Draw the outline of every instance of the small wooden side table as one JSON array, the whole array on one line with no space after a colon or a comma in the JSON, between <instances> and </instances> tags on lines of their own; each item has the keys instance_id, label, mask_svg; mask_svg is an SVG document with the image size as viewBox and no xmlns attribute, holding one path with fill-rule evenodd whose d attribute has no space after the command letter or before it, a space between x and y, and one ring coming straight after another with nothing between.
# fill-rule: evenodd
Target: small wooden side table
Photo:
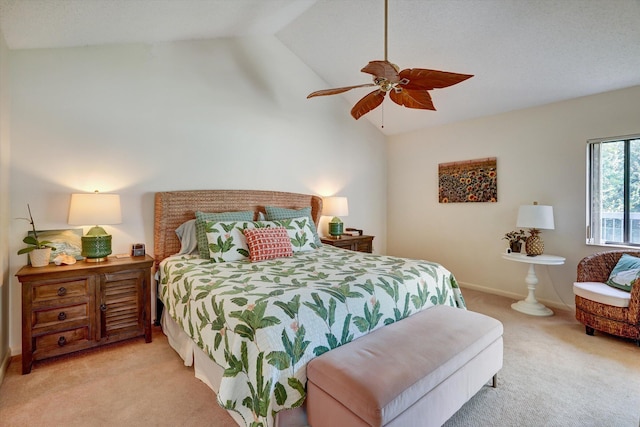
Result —
<instances>
[{"instance_id":1,"label":"small wooden side table","mask_svg":"<svg viewBox=\"0 0 640 427\"><path fill-rule=\"evenodd\" d=\"M508 260L517 262L528 263L529 267L525 282L527 283L528 295L526 299L517 302L511 305L512 309L527 314L537 316L549 316L553 315L553 311L537 301L535 297L535 291L538 280L536 275L534 266L537 264L542 265L561 265L565 263L565 258L558 256L544 254L536 256L528 256L522 253L503 253L502 257Z\"/></svg>"},{"instance_id":2,"label":"small wooden side table","mask_svg":"<svg viewBox=\"0 0 640 427\"><path fill-rule=\"evenodd\" d=\"M368 253L372 253L372 243L374 236L367 235L355 236L343 235L338 238L322 237L321 239L322 243L350 250Z\"/></svg>"}]
</instances>

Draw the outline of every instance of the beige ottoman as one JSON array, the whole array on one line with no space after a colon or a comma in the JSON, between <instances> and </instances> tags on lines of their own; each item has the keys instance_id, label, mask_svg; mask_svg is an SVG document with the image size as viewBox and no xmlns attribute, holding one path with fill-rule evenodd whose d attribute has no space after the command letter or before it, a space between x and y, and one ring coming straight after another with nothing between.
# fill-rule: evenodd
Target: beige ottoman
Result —
<instances>
[{"instance_id":1,"label":"beige ottoman","mask_svg":"<svg viewBox=\"0 0 640 427\"><path fill-rule=\"evenodd\" d=\"M502 324L497 320L478 313L446 306L435 306L388 326L384 327L313 359L307 366L307 406L308 420L311 427L399 426L440 426L492 378L494 387L497 372L501 369L503 360Z\"/></svg>"}]
</instances>

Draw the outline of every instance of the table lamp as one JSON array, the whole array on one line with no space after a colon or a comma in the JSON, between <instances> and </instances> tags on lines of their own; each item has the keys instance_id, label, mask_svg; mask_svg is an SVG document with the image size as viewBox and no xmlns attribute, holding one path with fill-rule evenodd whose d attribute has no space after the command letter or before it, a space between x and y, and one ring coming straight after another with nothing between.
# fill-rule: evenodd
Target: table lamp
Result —
<instances>
[{"instance_id":1,"label":"table lamp","mask_svg":"<svg viewBox=\"0 0 640 427\"><path fill-rule=\"evenodd\" d=\"M69 212L68 223L74 225L87 225L98 224L109 225L121 223L121 214L120 197L116 194L105 194L95 191L95 193L73 194L72 193ZM108 234L101 226L95 225L81 238L82 242L82 256L86 257L86 262L100 262L106 260L106 257L112 253L111 244L112 236Z\"/></svg>"},{"instance_id":2,"label":"table lamp","mask_svg":"<svg viewBox=\"0 0 640 427\"><path fill-rule=\"evenodd\" d=\"M337 197L327 197L323 199L323 215L328 216L333 216L329 223L329 234L334 238L340 238L344 231L342 220L338 217L343 216L348 216L348 202L346 197Z\"/></svg>"},{"instance_id":3,"label":"table lamp","mask_svg":"<svg viewBox=\"0 0 640 427\"><path fill-rule=\"evenodd\" d=\"M541 255L544 250L544 243L540 235L540 229L554 229L554 219L552 206L540 205L536 202L533 202L533 205L524 205L520 206L516 226L530 229L530 235L525 242L525 250L528 256L533 256Z\"/></svg>"}]
</instances>

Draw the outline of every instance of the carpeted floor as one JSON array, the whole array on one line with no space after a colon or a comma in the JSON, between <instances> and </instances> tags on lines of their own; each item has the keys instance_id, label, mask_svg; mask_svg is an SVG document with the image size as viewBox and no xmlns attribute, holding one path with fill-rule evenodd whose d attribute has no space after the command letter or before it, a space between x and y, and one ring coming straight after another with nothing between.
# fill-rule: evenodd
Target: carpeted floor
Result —
<instances>
[{"instance_id":1,"label":"carpeted floor","mask_svg":"<svg viewBox=\"0 0 640 427\"><path fill-rule=\"evenodd\" d=\"M486 386L446 423L446 427L469 426L559 426L638 427L640 416L640 348L632 342L598 334L589 338L570 311L557 310L554 317L539 318L525 315L510 309L511 299L463 289L469 309L490 315L504 323L504 367L499 376L497 390ZM36 363L30 375L20 375L20 358L14 357L0 389L0 426L205 426L226 427L235 425L229 416L216 405L214 393L193 376L193 370L186 367L170 347L159 328L154 328L153 343L147 344L138 339L77 355Z\"/></svg>"},{"instance_id":2,"label":"carpeted floor","mask_svg":"<svg viewBox=\"0 0 640 427\"><path fill-rule=\"evenodd\" d=\"M594 336L586 336L584 326L575 320L573 311L554 309L555 315L550 317L529 316L510 309L511 299L463 289L468 308L492 316L504 323L504 366L498 377L498 388L485 387L446 423L446 427L470 426L591 427L640 427L640 348L634 342L598 333Z\"/></svg>"}]
</instances>

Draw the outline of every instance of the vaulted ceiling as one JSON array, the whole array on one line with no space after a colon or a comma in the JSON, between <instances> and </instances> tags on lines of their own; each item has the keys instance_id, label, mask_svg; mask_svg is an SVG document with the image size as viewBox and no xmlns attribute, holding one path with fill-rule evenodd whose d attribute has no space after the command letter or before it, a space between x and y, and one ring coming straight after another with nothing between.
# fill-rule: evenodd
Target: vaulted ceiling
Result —
<instances>
[{"instance_id":1,"label":"vaulted ceiling","mask_svg":"<svg viewBox=\"0 0 640 427\"><path fill-rule=\"evenodd\" d=\"M387 134L393 134L639 85L640 79L640 0L389 0L388 57L401 68L427 68L476 75L471 79L449 88L432 91L432 97L438 111L410 110L398 106L389 101L359 120L369 120ZM0 0L0 26L9 49L51 48L121 43L146 43L226 37L274 35L326 82L326 87L308 88L314 90L367 83L372 79L359 70L371 60L384 58L384 0ZM371 89L361 88L339 95L345 99L346 110ZM325 102L321 97L307 102ZM283 79L296 77L283 75Z\"/></svg>"}]
</instances>

